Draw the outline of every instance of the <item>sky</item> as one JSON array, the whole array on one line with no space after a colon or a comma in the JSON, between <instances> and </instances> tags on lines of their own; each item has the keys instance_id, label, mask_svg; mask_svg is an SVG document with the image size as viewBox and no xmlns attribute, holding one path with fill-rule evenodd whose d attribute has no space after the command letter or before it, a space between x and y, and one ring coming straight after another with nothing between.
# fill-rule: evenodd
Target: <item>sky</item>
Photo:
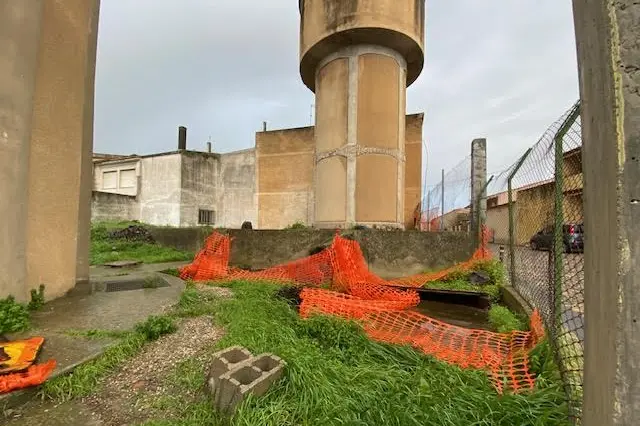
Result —
<instances>
[{"instance_id":1,"label":"sky","mask_svg":"<svg viewBox=\"0 0 640 426\"><path fill-rule=\"evenodd\" d=\"M178 125L188 127L188 149L204 150L210 137L215 153L251 148L264 120L270 129L310 126L314 95L302 84L299 72L299 11L295 0L101 0L96 79L94 151L99 153L142 154L176 150ZM501 171L514 162L578 97L578 79L571 2L567 0L426 0L425 66L419 79L407 89L407 113L425 112L423 135L426 153L423 159L428 186L438 182L442 169L451 170L469 154L472 138L487 137L489 173Z\"/></svg>"}]
</instances>

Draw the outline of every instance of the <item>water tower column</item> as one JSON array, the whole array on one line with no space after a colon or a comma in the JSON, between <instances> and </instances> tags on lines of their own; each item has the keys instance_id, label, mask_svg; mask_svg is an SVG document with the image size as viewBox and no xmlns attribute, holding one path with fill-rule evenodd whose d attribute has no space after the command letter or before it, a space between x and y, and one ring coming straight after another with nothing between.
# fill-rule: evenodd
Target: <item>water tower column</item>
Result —
<instances>
[{"instance_id":1,"label":"water tower column","mask_svg":"<svg viewBox=\"0 0 640 426\"><path fill-rule=\"evenodd\" d=\"M423 65L424 0L377 0L372 2L301 0L301 73L304 83L316 93L315 164L314 198L315 206L314 226L327 228L346 227L357 224L403 228L404 219L405 111L405 88L418 77Z\"/></svg>"}]
</instances>

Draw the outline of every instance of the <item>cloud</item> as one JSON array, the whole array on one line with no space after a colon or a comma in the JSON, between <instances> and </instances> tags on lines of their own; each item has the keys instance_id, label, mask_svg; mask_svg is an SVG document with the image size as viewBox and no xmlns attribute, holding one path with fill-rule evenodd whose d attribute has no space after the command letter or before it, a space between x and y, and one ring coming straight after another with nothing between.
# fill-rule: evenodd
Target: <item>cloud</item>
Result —
<instances>
[{"instance_id":1,"label":"cloud","mask_svg":"<svg viewBox=\"0 0 640 426\"><path fill-rule=\"evenodd\" d=\"M211 135L215 150L224 152L253 146L256 132L266 120L270 128L307 126L314 96L301 82L298 69L299 13L295 3L288 0L251 1L245 0L111 0L101 2L96 90L95 151L118 153L148 153L175 149L177 141L177 127L184 124L189 128L188 146L201 150ZM422 75L407 91L408 112L425 112L424 136L429 155L427 177L428 184L438 183L441 167L448 171L469 154L471 139L478 137L487 137L489 171L497 170L510 164L545 131L578 97L578 87L571 3L554 0L494 0L487 2L472 0L426 1L426 64Z\"/></svg>"}]
</instances>

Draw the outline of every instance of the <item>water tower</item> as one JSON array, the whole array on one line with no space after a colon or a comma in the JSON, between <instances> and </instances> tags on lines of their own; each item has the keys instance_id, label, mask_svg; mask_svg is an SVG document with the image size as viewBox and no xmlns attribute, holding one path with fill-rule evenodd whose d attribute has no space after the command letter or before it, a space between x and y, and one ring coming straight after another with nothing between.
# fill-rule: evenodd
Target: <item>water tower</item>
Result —
<instances>
[{"instance_id":1,"label":"water tower","mask_svg":"<svg viewBox=\"0 0 640 426\"><path fill-rule=\"evenodd\" d=\"M300 72L304 84L315 93L315 132L314 225L321 228L347 227L354 224L373 225L402 228L404 211L405 118L406 88L417 79L424 65L424 41L425 0L299 0L300 20Z\"/></svg>"}]
</instances>

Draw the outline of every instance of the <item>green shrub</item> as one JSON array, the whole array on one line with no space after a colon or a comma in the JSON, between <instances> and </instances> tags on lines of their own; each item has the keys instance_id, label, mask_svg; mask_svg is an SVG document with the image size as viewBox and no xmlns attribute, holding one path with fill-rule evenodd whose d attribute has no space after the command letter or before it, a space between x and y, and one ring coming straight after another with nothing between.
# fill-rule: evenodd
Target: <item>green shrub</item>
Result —
<instances>
[{"instance_id":1,"label":"green shrub","mask_svg":"<svg viewBox=\"0 0 640 426\"><path fill-rule=\"evenodd\" d=\"M505 307L500 305L493 305L490 309L488 315L490 325L497 331L501 333L507 333L516 330L525 331L527 328L524 322L515 314Z\"/></svg>"},{"instance_id":2,"label":"green shrub","mask_svg":"<svg viewBox=\"0 0 640 426\"><path fill-rule=\"evenodd\" d=\"M27 307L29 310L34 311L39 309L43 306L45 302L44 293L45 285L41 284L38 289L39 290L33 289L30 291L31 299Z\"/></svg>"},{"instance_id":3,"label":"green shrub","mask_svg":"<svg viewBox=\"0 0 640 426\"><path fill-rule=\"evenodd\" d=\"M165 316L151 316L143 323L136 325L135 330L139 334L143 335L146 339L151 341L156 340L163 335L172 333L177 330L177 326L172 318Z\"/></svg>"},{"instance_id":4,"label":"green shrub","mask_svg":"<svg viewBox=\"0 0 640 426\"><path fill-rule=\"evenodd\" d=\"M7 298L0 300L0 334L24 331L29 328L30 324L28 308L24 305L15 301L14 296L8 296Z\"/></svg>"},{"instance_id":5,"label":"green shrub","mask_svg":"<svg viewBox=\"0 0 640 426\"><path fill-rule=\"evenodd\" d=\"M486 260L480 261L474 265L473 269L474 271L483 272L489 276L491 284L499 286L503 286L505 282L506 271L504 265L500 261L492 259L493 260Z\"/></svg>"}]
</instances>

